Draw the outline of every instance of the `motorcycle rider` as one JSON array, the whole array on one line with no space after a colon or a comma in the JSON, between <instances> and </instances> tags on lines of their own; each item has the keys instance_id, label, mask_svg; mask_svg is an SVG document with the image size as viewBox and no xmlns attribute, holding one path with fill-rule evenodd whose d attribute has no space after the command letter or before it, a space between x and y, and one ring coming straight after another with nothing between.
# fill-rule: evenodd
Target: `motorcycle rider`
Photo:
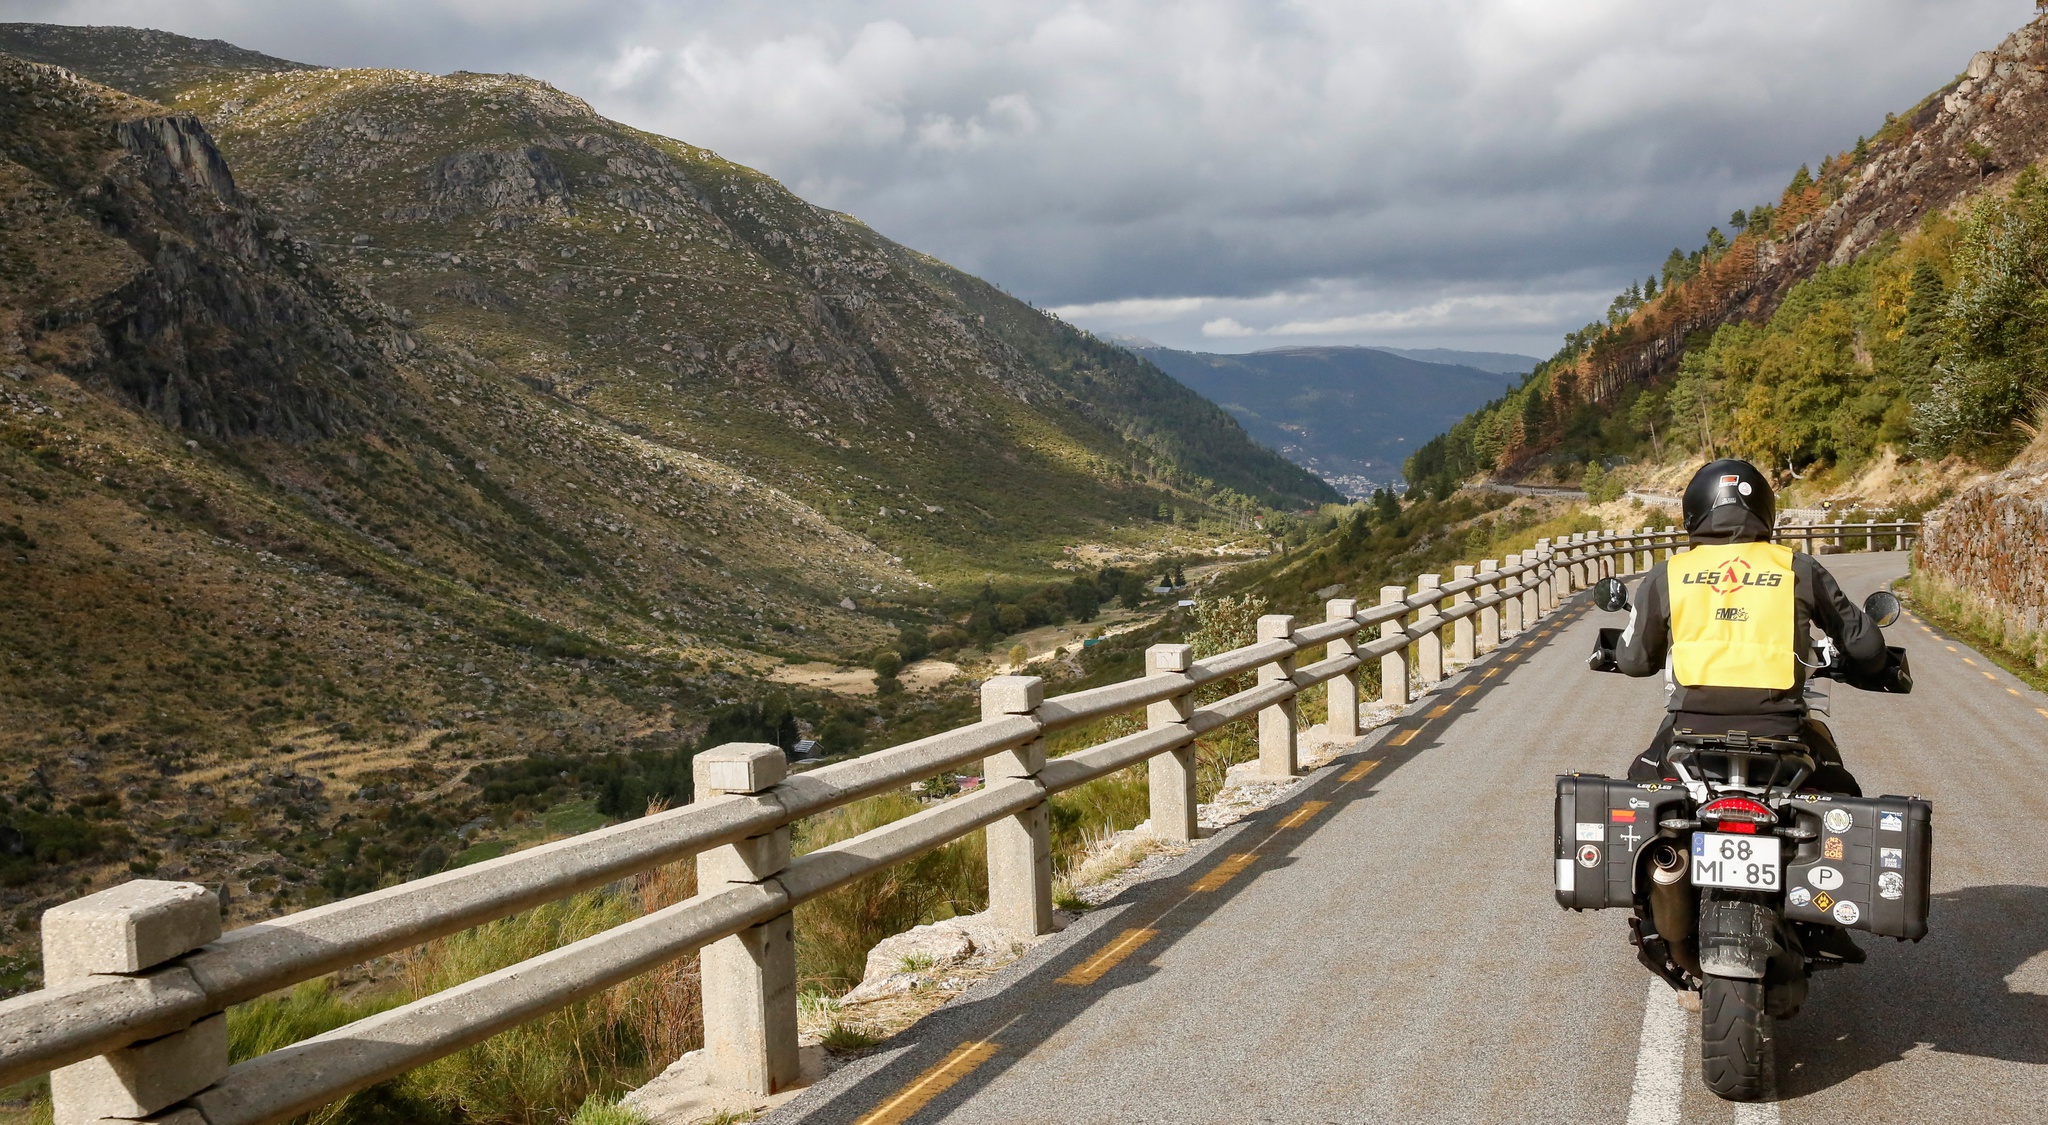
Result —
<instances>
[{"instance_id":1,"label":"motorcycle rider","mask_svg":"<svg viewBox=\"0 0 2048 1125\"><path fill-rule=\"evenodd\" d=\"M1860 786L1845 766L1828 728L1810 715L1803 691L1809 669L1817 667L1808 625L1816 626L1835 641L1851 674L1873 675L1885 669L1888 654L1879 626L1845 596L1831 574L1813 557L1771 542L1775 517L1774 493L1765 475L1746 461L1722 458L1700 468L1682 497L1684 525L1693 549L1656 565L1637 586L1627 628L1612 656L1620 672L1640 678L1663 672L1667 680L1667 718L1649 748L1631 763L1627 777L1639 781L1663 780L1674 730L1717 735L1740 729L1754 736L1796 738L1807 744L1817 768L1806 784L1810 789L1860 796Z\"/></svg>"}]
</instances>

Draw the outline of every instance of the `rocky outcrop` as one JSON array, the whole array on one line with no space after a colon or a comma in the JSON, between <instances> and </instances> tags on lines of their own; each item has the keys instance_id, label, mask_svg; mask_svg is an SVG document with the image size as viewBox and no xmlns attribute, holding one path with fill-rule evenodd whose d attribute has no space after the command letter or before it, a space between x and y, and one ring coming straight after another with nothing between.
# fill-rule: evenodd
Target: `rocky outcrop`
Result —
<instances>
[{"instance_id":1,"label":"rocky outcrop","mask_svg":"<svg viewBox=\"0 0 2048 1125\"><path fill-rule=\"evenodd\" d=\"M123 98L61 70L0 58L0 157L35 204L13 207L5 219L20 252L40 245L34 277L2 295L15 320L18 349L82 382L111 389L174 427L219 439L258 436L295 440L336 434L362 413L357 401L391 378L376 337L386 331L366 302L337 286L273 218L240 191L229 166L198 119Z\"/></svg>"}]
</instances>

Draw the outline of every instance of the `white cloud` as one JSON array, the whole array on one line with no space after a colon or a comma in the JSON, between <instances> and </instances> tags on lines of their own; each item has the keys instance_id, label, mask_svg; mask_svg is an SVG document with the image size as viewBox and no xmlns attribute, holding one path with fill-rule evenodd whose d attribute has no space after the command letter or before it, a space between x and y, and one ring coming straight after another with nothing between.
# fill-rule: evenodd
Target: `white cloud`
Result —
<instances>
[{"instance_id":1,"label":"white cloud","mask_svg":"<svg viewBox=\"0 0 2048 1125\"><path fill-rule=\"evenodd\" d=\"M1353 340L1385 332L1413 342L1550 348L1561 332L1600 314L1614 289L1653 270L1673 245L1690 246L1733 209L1773 198L1797 165L1841 149L1944 82L2031 13L2020 0L1728 0L1683 6L1624 0L1458 0L1433 5L1377 0L995 0L969 5L928 0L786 0L772 5L676 0L333 0L315 7L242 0L15 0L16 18L151 25L321 63L529 71L588 98L603 112L763 168L812 198L1093 327L1136 326L1169 343ZM1204 335L1221 322L1258 335Z\"/></svg>"},{"instance_id":2,"label":"white cloud","mask_svg":"<svg viewBox=\"0 0 2048 1125\"><path fill-rule=\"evenodd\" d=\"M1215 338L1239 338L1259 335L1258 330L1248 327L1229 317L1222 317L1201 324L1201 332L1204 337Z\"/></svg>"},{"instance_id":3,"label":"white cloud","mask_svg":"<svg viewBox=\"0 0 2048 1125\"><path fill-rule=\"evenodd\" d=\"M1139 298L1052 307L1049 311L1069 321L1111 320L1127 325L1140 325L1164 323L1184 318L1199 311L1210 302L1210 298L1194 297L1160 299Z\"/></svg>"}]
</instances>

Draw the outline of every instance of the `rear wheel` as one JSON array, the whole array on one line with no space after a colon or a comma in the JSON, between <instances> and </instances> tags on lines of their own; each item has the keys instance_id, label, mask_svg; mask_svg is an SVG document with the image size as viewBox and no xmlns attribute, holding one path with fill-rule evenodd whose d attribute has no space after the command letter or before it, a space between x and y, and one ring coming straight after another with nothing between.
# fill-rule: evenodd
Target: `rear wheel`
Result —
<instances>
[{"instance_id":1,"label":"rear wheel","mask_svg":"<svg viewBox=\"0 0 2048 1125\"><path fill-rule=\"evenodd\" d=\"M1716 1096L1733 1101L1754 1101L1764 1095L1764 1041L1768 1022L1764 1007L1764 982L1757 980L1707 976L1702 994L1702 1060L1705 1083Z\"/></svg>"}]
</instances>

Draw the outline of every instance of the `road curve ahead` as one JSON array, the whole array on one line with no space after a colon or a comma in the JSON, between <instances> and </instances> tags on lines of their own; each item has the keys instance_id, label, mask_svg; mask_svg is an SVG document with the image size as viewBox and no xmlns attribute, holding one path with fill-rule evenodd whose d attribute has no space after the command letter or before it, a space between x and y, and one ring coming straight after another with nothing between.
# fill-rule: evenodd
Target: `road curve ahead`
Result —
<instances>
[{"instance_id":1,"label":"road curve ahead","mask_svg":"<svg viewBox=\"0 0 2048 1125\"><path fill-rule=\"evenodd\" d=\"M1861 936L1870 963L1817 977L1808 1007L1773 1038L1777 1099L1743 1107L1717 1101L1699 1084L1698 1023L1634 962L1621 912L1565 913L1552 900L1552 776L1574 769L1619 773L1653 730L1663 701L1659 682L1592 674L1582 664L1596 626L1616 620L1589 608L1584 598L1470 669L1310 780L1289 802L1206 841L1170 875L1135 888L1040 947L1022 962L786 1105L767 1120L810 1125L929 1123L1514 1122L2004 1122L2048 1120L2048 809L2040 765L2048 740L2048 701L1968 648L1908 618L1888 632L1912 653L1916 694L1889 698L1836 688L1831 723L1867 793L1918 793L1934 801L1936 852L1930 936L1917 946ZM1830 557L1827 561L1855 598L1905 569L1902 554Z\"/></svg>"}]
</instances>

